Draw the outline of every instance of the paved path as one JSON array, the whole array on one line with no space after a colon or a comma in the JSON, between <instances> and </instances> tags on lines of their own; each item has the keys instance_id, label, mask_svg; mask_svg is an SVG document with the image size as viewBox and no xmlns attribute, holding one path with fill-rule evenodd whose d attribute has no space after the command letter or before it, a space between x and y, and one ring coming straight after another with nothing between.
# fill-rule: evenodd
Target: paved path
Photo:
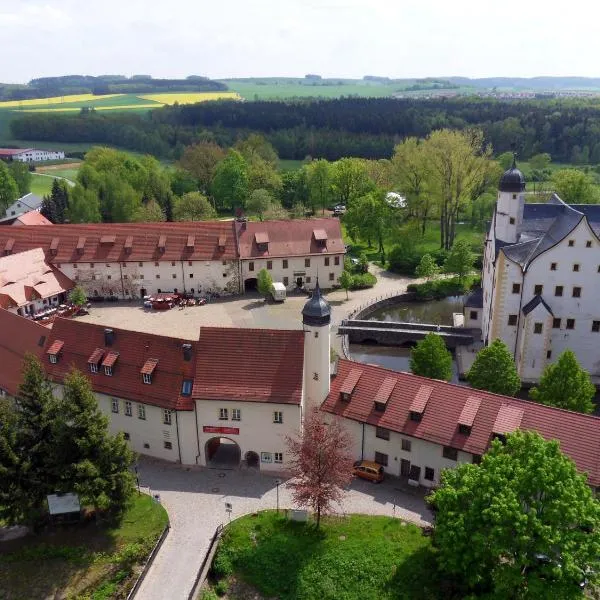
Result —
<instances>
[{"instance_id":1,"label":"paved path","mask_svg":"<svg viewBox=\"0 0 600 600\"><path fill-rule=\"evenodd\" d=\"M276 507L276 477L240 470L216 470L182 466L142 456L139 466L141 485L149 487L153 494L158 494L169 514L171 529L147 576L135 597L138 600L186 600L216 527L228 520L223 506L227 500L233 507L232 518L260 510ZM432 517L424 502L422 490L405 489L397 479L391 477L379 485L360 480L353 481L339 512L396 516L421 525L430 524ZM279 489L280 508L293 508L290 495L283 482Z\"/></svg>"}]
</instances>

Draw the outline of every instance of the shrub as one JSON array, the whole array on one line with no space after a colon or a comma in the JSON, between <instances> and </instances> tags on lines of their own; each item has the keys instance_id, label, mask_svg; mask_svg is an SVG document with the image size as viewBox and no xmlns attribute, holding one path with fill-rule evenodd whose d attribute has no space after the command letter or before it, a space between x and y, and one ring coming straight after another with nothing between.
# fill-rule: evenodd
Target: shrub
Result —
<instances>
[{"instance_id":1,"label":"shrub","mask_svg":"<svg viewBox=\"0 0 600 600\"><path fill-rule=\"evenodd\" d=\"M467 277L462 282L457 278L435 280L420 284L408 284L407 291L415 294L417 300L424 300L441 299L450 296L455 296L462 295L466 293L475 286L479 285L480 281L480 277Z\"/></svg>"},{"instance_id":2,"label":"shrub","mask_svg":"<svg viewBox=\"0 0 600 600\"><path fill-rule=\"evenodd\" d=\"M211 589L207 589L203 590L199 599L200 600L217 600L218 597L216 593Z\"/></svg>"},{"instance_id":3,"label":"shrub","mask_svg":"<svg viewBox=\"0 0 600 600\"><path fill-rule=\"evenodd\" d=\"M350 289L354 290L361 289L365 289L373 287L377 282L376 276L370 273L363 273L359 274L352 275L352 284Z\"/></svg>"},{"instance_id":4,"label":"shrub","mask_svg":"<svg viewBox=\"0 0 600 600\"><path fill-rule=\"evenodd\" d=\"M401 274L412 276L420 262L423 253L419 253L412 245L400 244L397 245L390 251L388 259L388 267L390 271Z\"/></svg>"},{"instance_id":5,"label":"shrub","mask_svg":"<svg viewBox=\"0 0 600 600\"><path fill-rule=\"evenodd\" d=\"M218 551L212 566L212 571L215 577L219 579L229 576L233 573L233 568L230 557L228 553L222 551Z\"/></svg>"},{"instance_id":6,"label":"shrub","mask_svg":"<svg viewBox=\"0 0 600 600\"><path fill-rule=\"evenodd\" d=\"M214 591L215 589L216 595L220 597L225 595L227 593L228 589L228 581L225 579L221 579L215 586Z\"/></svg>"}]
</instances>

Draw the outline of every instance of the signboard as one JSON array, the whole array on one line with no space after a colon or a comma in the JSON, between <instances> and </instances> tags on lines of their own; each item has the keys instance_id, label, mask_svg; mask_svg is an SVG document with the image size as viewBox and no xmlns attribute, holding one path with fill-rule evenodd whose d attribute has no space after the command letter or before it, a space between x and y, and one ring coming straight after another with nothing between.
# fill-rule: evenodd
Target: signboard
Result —
<instances>
[{"instance_id":1,"label":"signboard","mask_svg":"<svg viewBox=\"0 0 600 600\"><path fill-rule=\"evenodd\" d=\"M261 452L261 462L266 463L271 463L272 461L272 454L269 452Z\"/></svg>"},{"instance_id":2,"label":"signboard","mask_svg":"<svg viewBox=\"0 0 600 600\"><path fill-rule=\"evenodd\" d=\"M207 426L203 426L203 433L214 433L234 435L239 435L239 428L229 427Z\"/></svg>"},{"instance_id":3,"label":"signboard","mask_svg":"<svg viewBox=\"0 0 600 600\"><path fill-rule=\"evenodd\" d=\"M304 510L293 510L291 511L290 512L290 516L291 520L295 521L306 522L308 521L308 511Z\"/></svg>"},{"instance_id":4,"label":"signboard","mask_svg":"<svg viewBox=\"0 0 600 600\"><path fill-rule=\"evenodd\" d=\"M67 493L63 494L52 494L47 496L50 515L58 515L79 512L80 510L80 503L77 494L71 493Z\"/></svg>"}]
</instances>

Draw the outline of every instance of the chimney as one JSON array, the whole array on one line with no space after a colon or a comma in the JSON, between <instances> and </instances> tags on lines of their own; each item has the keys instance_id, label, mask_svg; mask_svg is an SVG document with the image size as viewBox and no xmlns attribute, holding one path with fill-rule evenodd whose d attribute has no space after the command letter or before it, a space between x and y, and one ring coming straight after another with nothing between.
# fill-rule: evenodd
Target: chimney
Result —
<instances>
[{"instance_id":1,"label":"chimney","mask_svg":"<svg viewBox=\"0 0 600 600\"><path fill-rule=\"evenodd\" d=\"M182 346L184 360L186 361L190 361L192 357L192 345L188 343L184 343Z\"/></svg>"},{"instance_id":2,"label":"chimney","mask_svg":"<svg viewBox=\"0 0 600 600\"><path fill-rule=\"evenodd\" d=\"M112 346L112 345L114 341L114 333L113 329L107 328L105 328L104 332L104 336L105 346Z\"/></svg>"}]
</instances>

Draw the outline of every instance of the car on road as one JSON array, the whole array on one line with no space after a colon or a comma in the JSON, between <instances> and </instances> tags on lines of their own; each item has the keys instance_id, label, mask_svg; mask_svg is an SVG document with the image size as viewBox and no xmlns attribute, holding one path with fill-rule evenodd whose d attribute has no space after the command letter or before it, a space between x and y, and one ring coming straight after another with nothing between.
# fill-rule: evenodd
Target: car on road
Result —
<instances>
[{"instance_id":1,"label":"car on road","mask_svg":"<svg viewBox=\"0 0 600 600\"><path fill-rule=\"evenodd\" d=\"M382 466L372 461L364 460L354 462L354 476L377 483L383 482L384 477L384 470Z\"/></svg>"}]
</instances>

